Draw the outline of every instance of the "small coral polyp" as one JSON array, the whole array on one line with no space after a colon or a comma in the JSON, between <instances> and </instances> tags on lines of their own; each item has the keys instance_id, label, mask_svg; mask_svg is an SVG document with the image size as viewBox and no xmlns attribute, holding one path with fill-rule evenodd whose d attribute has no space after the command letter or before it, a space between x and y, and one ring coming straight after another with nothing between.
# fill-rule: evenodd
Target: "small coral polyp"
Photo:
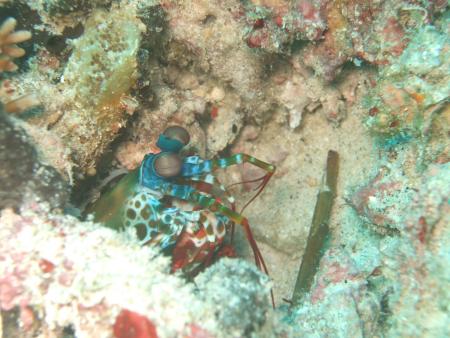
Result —
<instances>
[{"instance_id":1,"label":"small coral polyp","mask_svg":"<svg viewBox=\"0 0 450 338\"><path fill-rule=\"evenodd\" d=\"M25 55L25 50L21 48L16 46L16 44L29 40L31 37L31 33L28 31L20 31L14 32L17 22L15 19L10 17L4 21L0 27L0 72L5 71L14 71L18 69L12 60L12 59L20 57Z\"/></svg>"},{"instance_id":2,"label":"small coral polyp","mask_svg":"<svg viewBox=\"0 0 450 338\"><path fill-rule=\"evenodd\" d=\"M15 71L18 69L17 65L12 61L15 59L25 55L25 50L17 46L16 44L27 41L31 38L31 32L25 30L15 31L14 30L17 24L16 18L9 17L0 25L0 73L4 71L10 72ZM14 99L7 102L4 107L5 111L9 113L18 113L23 111L40 103L33 94L29 94Z\"/></svg>"}]
</instances>

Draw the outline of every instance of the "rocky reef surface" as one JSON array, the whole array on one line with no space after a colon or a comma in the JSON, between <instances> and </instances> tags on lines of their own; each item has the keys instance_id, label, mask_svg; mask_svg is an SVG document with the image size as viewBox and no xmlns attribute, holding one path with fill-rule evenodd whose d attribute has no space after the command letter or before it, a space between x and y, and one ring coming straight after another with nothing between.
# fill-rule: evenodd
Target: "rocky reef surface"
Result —
<instances>
[{"instance_id":1,"label":"rocky reef surface","mask_svg":"<svg viewBox=\"0 0 450 338\"><path fill-rule=\"evenodd\" d=\"M450 207L449 127L450 123L450 14L447 0L338 0L231 0L217 1L195 0L75 0L2 0L0 8L0 337L446 337L450 336ZM157 136L169 125L182 125L192 135L186 153L214 159L244 152L278 167L266 189L244 210L270 272L269 278L252 265L252 254L241 228L237 227L234 242L239 258L219 260L191 280L171 271L171 258L152 246L140 247L134 231L115 232L83 215L85 206L104 192L104 182L122 172L135 169L147 153L156 151ZM290 302L307 242L328 150L339 152L340 168L328 236L310 290L294 303ZM247 163L224 170L217 175L224 184L246 183L228 188L241 206L253 196L256 185L250 181L265 173ZM270 289L274 295L276 307L270 305Z\"/></svg>"}]
</instances>

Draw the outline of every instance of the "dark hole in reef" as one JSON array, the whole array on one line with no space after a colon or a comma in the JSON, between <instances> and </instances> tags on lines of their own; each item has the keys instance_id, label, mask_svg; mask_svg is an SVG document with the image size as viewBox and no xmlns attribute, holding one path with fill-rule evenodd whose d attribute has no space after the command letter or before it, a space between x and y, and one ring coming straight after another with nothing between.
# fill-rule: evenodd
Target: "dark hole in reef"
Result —
<instances>
[{"instance_id":1,"label":"dark hole in reef","mask_svg":"<svg viewBox=\"0 0 450 338\"><path fill-rule=\"evenodd\" d=\"M75 39L79 37L83 34L84 30L84 26L80 23L73 27L67 27L63 30L62 35L55 35L47 36L44 41L44 45L47 50L51 53L57 56L61 56L61 60L66 61L70 55L70 49L68 48L67 39ZM44 39L44 37L41 38Z\"/></svg>"},{"instance_id":2,"label":"dark hole in reef","mask_svg":"<svg viewBox=\"0 0 450 338\"><path fill-rule=\"evenodd\" d=\"M128 131L130 130L130 126L137 118L139 114L137 112L127 121L127 125L123 127L120 134L116 138L98 161L96 167L96 174L93 176L88 176L79 172L74 172L75 183L71 193L70 203L75 207L83 209L84 207L96 201L92 197L99 193L103 193L113 188L123 177L123 175L118 177L110 182L99 191L99 187L104 181L106 179L111 176L111 173L118 169L124 169L119 164L115 158L116 151L119 145L130 138Z\"/></svg>"},{"instance_id":3,"label":"dark hole in reef","mask_svg":"<svg viewBox=\"0 0 450 338\"><path fill-rule=\"evenodd\" d=\"M46 43L46 49L51 53L59 55L67 46L66 42L64 37L60 35L55 35L57 36L53 36L49 37Z\"/></svg>"},{"instance_id":4,"label":"dark hole in reef","mask_svg":"<svg viewBox=\"0 0 450 338\"><path fill-rule=\"evenodd\" d=\"M392 290L390 289L384 293L380 301L380 314L378 319L378 323L380 327L384 327L387 323L392 314L392 312L389 305L389 299L392 292Z\"/></svg>"},{"instance_id":5,"label":"dark hole in reef","mask_svg":"<svg viewBox=\"0 0 450 338\"><path fill-rule=\"evenodd\" d=\"M233 124L232 127L232 131L233 133L237 133L238 129L237 125Z\"/></svg>"},{"instance_id":6,"label":"dark hole in reef","mask_svg":"<svg viewBox=\"0 0 450 338\"><path fill-rule=\"evenodd\" d=\"M291 46L291 53L294 54L304 48L308 43L308 41L304 40L294 40Z\"/></svg>"},{"instance_id":7,"label":"dark hole in reef","mask_svg":"<svg viewBox=\"0 0 450 338\"><path fill-rule=\"evenodd\" d=\"M65 326L62 333L62 338L74 338L76 337L74 328L71 326Z\"/></svg>"},{"instance_id":8,"label":"dark hole in reef","mask_svg":"<svg viewBox=\"0 0 450 338\"><path fill-rule=\"evenodd\" d=\"M210 103L207 103L205 107L205 109L204 113L198 116L197 119L198 122L203 130L206 130L208 126L212 121L213 120L210 113L212 111L213 107L214 106Z\"/></svg>"},{"instance_id":9,"label":"dark hole in reef","mask_svg":"<svg viewBox=\"0 0 450 338\"><path fill-rule=\"evenodd\" d=\"M209 25L215 22L216 21L216 17L214 15L210 14L209 14L202 20L202 24L205 25Z\"/></svg>"},{"instance_id":10,"label":"dark hole in reef","mask_svg":"<svg viewBox=\"0 0 450 338\"><path fill-rule=\"evenodd\" d=\"M84 26L80 23L73 27L65 27L63 31L63 36L67 38L71 38L72 39L80 37L83 34L84 30Z\"/></svg>"},{"instance_id":11,"label":"dark hole in reef","mask_svg":"<svg viewBox=\"0 0 450 338\"><path fill-rule=\"evenodd\" d=\"M151 6L142 8L138 10L138 17L146 26L148 31L153 32L150 34L158 33L162 32L166 27L166 14L162 6L159 5L155 6Z\"/></svg>"}]
</instances>

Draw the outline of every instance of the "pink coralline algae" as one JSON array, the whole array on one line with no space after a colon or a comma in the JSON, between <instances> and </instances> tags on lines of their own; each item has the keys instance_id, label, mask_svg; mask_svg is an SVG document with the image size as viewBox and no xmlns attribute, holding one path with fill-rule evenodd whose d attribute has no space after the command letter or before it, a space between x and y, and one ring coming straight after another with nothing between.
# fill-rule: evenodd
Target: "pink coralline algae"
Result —
<instances>
[{"instance_id":1,"label":"pink coralline algae","mask_svg":"<svg viewBox=\"0 0 450 338\"><path fill-rule=\"evenodd\" d=\"M155 326L151 322L148 318L131 311L124 309L126 310L122 310L116 319L113 330L115 338L158 338Z\"/></svg>"},{"instance_id":2,"label":"pink coralline algae","mask_svg":"<svg viewBox=\"0 0 450 338\"><path fill-rule=\"evenodd\" d=\"M298 53L298 57L326 81L332 81L340 72L345 62L355 60L364 61L376 65L386 65L401 54L406 47L409 40L409 32L422 25L431 22L434 16L446 9L446 4L439 2L431 2L427 4L417 4L417 1L395 1L389 0L381 1L345 0L336 1L312 0L298 0L291 3L267 1L258 1L259 6L247 5L246 12L249 31L247 35L247 42L250 48L261 48L270 52L289 52L289 45L296 40L313 41Z\"/></svg>"},{"instance_id":3,"label":"pink coralline algae","mask_svg":"<svg viewBox=\"0 0 450 338\"><path fill-rule=\"evenodd\" d=\"M262 48L269 51L277 51L286 47L295 39L303 39L311 41L319 40L322 36L326 28L325 11L326 1L322 0L306 1L308 0L299 0L289 4L285 1L261 1L261 6L255 6L252 4L247 4L246 9L247 22L250 27L247 37L248 46L252 48Z\"/></svg>"},{"instance_id":4,"label":"pink coralline algae","mask_svg":"<svg viewBox=\"0 0 450 338\"><path fill-rule=\"evenodd\" d=\"M359 215L367 224L374 231L381 234L392 234L397 232L404 227L402 221L399 217L399 213L404 203L408 203L412 198L412 189L405 179L392 174L392 168L382 167L376 176L366 185L360 188L353 194L349 201Z\"/></svg>"},{"instance_id":5,"label":"pink coralline algae","mask_svg":"<svg viewBox=\"0 0 450 338\"><path fill-rule=\"evenodd\" d=\"M336 257L341 256L336 250L329 250L320 265L320 274L311 293L311 301L313 304L324 300L328 292L341 283L345 284L352 283L356 286L355 290L364 285L364 276L358 273L352 265L348 257L338 257L341 259L336 259Z\"/></svg>"},{"instance_id":6,"label":"pink coralline algae","mask_svg":"<svg viewBox=\"0 0 450 338\"><path fill-rule=\"evenodd\" d=\"M26 289L22 282L24 277L27 275L27 270L33 268L30 266L24 266L19 263L25 260L25 254L18 253L16 254L10 255L9 259L10 263L9 268L3 271L0 281L0 308L7 311L13 309L18 303L23 307L27 306L29 302L30 296L26 291ZM0 258L0 262L5 263L7 262L7 258L3 254Z\"/></svg>"},{"instance_id":7,"label":"pink coralline algae","mask_svg":"<svg viewBox=\"0 0 450 338\"><path fill-rule=\"evenodd\" d=\"M328 29L322 41L316 45L310 45L306 47L303 56L305 60L305 64L311 67L327 81L333 80L339 73L344 63L354 58L358 58L373 64L389 64L390 58L400 55L406 45L405 32L397 17L396 13L401 5L395 5L387 0L384 4L361 1L333 1L328 3L326 8Z\"/></svg>"},{"instance_id":8,"label":"pink coralline algae","mask_svg":"<svg viewBox=\"0 0 450 338\"><path fill-rule=\"evenodd\" d=\"M449 217L450 213L448 200L449 192L449 168L448 164L430 165L420 181L417 193L413 200L408 206L409 213L405 217L406 230L403 243L390 252L386 250L384 260L397 275L399 284L396 288L397 292L392 298L391 306L392 312L397 314L392 321L392 326L388 332L388 336L410 336L443 337L448 335L448 313L449 241ZM400 257L396 265L392 266L392 259L393 255Z\"/></svg>"}]
</instances>

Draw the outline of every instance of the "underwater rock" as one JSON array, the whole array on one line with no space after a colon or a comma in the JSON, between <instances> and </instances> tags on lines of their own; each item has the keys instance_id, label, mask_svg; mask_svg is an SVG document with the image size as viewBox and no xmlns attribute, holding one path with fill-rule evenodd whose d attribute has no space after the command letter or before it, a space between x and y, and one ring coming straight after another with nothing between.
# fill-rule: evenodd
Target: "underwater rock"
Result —
<instances>
[{"instance_id":1,"label":"underwater rock","mask_svg":"<svg viewBox=\"0 0 450 338\"><path fill-rule=\"evenodd\" d=\"M68 185L57 171L52 167L44 164L39 161L37 152L28 136L23 129L18 127L0 109L0 208L11 207L18 208L25 199L32 199L36 198L43 202L48 202L52 208L62 208L68 200L69 194L69 189Z\"/></svg>"},{"instance_id":2,"label":"underwater rock","mask_svg":"<svg viewBox=\"0 0 450 338\"><path fill-rule=\"evenodd\" d=\"M405 215L405 222L407 231L402 241L393 247L384 246L383 251L383 262L386 267L385 275L392 278L384 282L385 286L392 284L392 291L388 298L388 302L392 316L389 320L389 326L387 332L388 336L410 336L445 337L449 334L448 328L449 316L448 305L450 301L449 285L450 275L450 226L450 212L448 198L450 191L449 168L448 164L431 164L424 174L420 182L418 192L409 208L409 214Z\"/></svg>"},{"instance_id":3,"label":"underwater rock","mask_svg":"<svg viewBox=\"0 0 450 338\"><path fill-rule=\"evenodd\" d=\"M198 278L198 288L176 274L170 274L170 259L160 254L155 246L140 247L134 231L120 233L89 221L81 222L72 216L53 215L41 205L32 203L23 207L19 216L10 209L3 210L0 217L0 293L0 308L4 311L9 311L17 307L23 312L32 309L36 316L30 321L54 334L65 327L72 327L75 337L110 337L114 330L122 332L137 326L150 333L155 327L159 338L179 336L194 332L210 332L213 337L243 336L251 331L258 335L261 323L270 318L265 315L270 309L267 277L251 265L238 259L228 260L213 266ZM242 306L240 311L236 313L236 306Z\"/></svg>"},{"instance_id":4,"label":"underwater rock","mask_svg":"<svg viewBox=\"0 0 450 338\"><path fill-rule=\"evenodd\" d=\"M310 294L296 307L292 307L290 312L287 316L288 320L294 323L294 337L300 336L309 337L319 336L360 337L365 337L364 327L365 324L360 316L366 314L367 310L360 311L363 306L362 302L366 302L366 281L349 255L343 252L338 248L326 250L322 259ZM376 320L376 312L375 312L369 323L373 325ZM368 310L377 310L376 307Z\"/></svg>"},{"instance_id":5,"label":"underwater rock","mask_svg":"<svg viewBox=\"0 0 450 338\"><path fill-rule=\"evenodd\" d=\"M374 64L380 64L389 63L392 58L399 55L405 46L404 31L397 19L396 11L405 4L394 1L367 2L363 1L328 1L326 9L328 30L324 35L324 40L316 45L308 45L300 55L305 60L305 64L313 68L315 72L327 81L333 81L341 70L344 63L356 57Z\"/></svg>"},{"instance_id":6,"label":"underwater rock","mask_svg":"<svg viewBox=\"0 0 450 338\"><path fill-rule=\"evenodd\" d=\"M268 315L268 309L270 308L269 295L269 286L268 277L256 269L256 267L244 262L235 259L223 258L204 272L195 278L195 282L198 288L198 295L212 308L221 330L225 332L229 332L231 336L249 336L264 324ZM224 276L229 276L225 280Z\"/></svg>"},{"instance_id":7,"label":"underwater rock","mask_svg":"<svg viewBox=\"0 0 450 338\"><path fill-rule=\"evenodd\" d=\"M431 124L435 116L431 111L432 106L449 99L450 87L450 51L448 47L450 41L447 30L442 31L438 27L427 25L417 31L400 57L389 66L384 68L381 72L376 85L366 103L369 113L366 123L373 132L386 135L399 134L419 135L423 133L425 128Z\"/></svg>"},{"instance_id":8,"label":"underwater rock","mask_svg":"<svg viewBox=\"0 0 450 338\"><path fill-rule=\"evenodd\" d=\"M294 55L311 68L326 81L333 81L340 72L345 62L355 59L359 61L363 60L376 65L388 64L402 53L407 44L407 35L413 30L430 22L434 15L445 8L445 4L424 3L420 5L413 1L394 1L390 0L371 2L357 0L341 1L309 1L299 0L287 2L257 1L245 1L245 12L247 24L246 37L248 45L252 48L259 48L271 53L283 53L290 54L292 46L298 40L318 42L308 44Z\"/></svg>"},{"instance_id":9,"label":"underwater rock","mask_svg":"<svg viewBox=\"0 0 450 338\"><path fill-rule=\"evenodd\" d=\"M83 17L83 25L70 45L61 55L55 55L40 47L35 57L30 59L28 72L24 72L5 82L17 92L14 96L31 92L41 101L42 107L28 114L19 116L28 123L44 129L52 129L51 132L61 139L71 153L73 162L78 167L81 174L94 170L98 159L117 135L119 131L133 113L138 103L130 95L131 87L135 85L138 73L137 55L145 27L137 17L137 10L133 4L114 6L110 12L99 9L93 10L89 18ZM46 35L51 29L46 25Z\"/></svg>"},{"instance_id":10,"label":"underwater rock","mask_svg":"<svg viewBox=\"0 0 450 338\"><path fill-rule=\"evenodd\" d=\"M230 93L229 107L226 103L216 104L217 108L226 112L235 112L237 106L241 113L245 113L252 118L262 121L267 118L270 110L270 102L266 102L269 98L262 100L265 94L264 78L265 74L264 64L266 56L255 53L249 48L243 38L243 32L245 23L241 15L242 4L238 1L232 0L216 3L205 1L193 1L189 0L166 7L170 36L169 51L167 59L170 63L177 64L183 68L189 67L198 73L207 75L206 79L210 84L205 92L210 92L215 87L227 88L226 93ZM224 144L231 143L234 138L232 131L227 131L229 140ZM197 92L202 91L200 87ZM224 30L228 34L223 34Z\"/></svg>"},{"instance_id":11,"label":"underwater rock","mask_svg":"<svg viewBox=\"0 0 450 338\"><path fill-rule=\"evenodd\" d=\"M365 186L356 191L351 197L350 202L357 212L360 217L366 222L369 227L378 233L385 235L391 235L396 233L403 228L403 218L401 218L402 210L403 206L412 200L413 191L404 178L400 175L396 175L397 171L387 167L383 167L379 171L377 175Z\"/></svg>"},{"instance_id":12,"label":"underwater rock","mask_svg":"<svg viewBox=\"0 0 450 338\"><path fill-rule=\"evenodd\" d=\"M244 1L245 7L245 17L247 26L246 31L246 38L247 43L250 48L260 48L268 52L276 53L283 52L289 52L290 45L296 40L302 40L315 41L321 39L326 27L325 9L327 1L321 0L307 1L303 0L287 1L266 1Z\"/></svg>"},{"instance_id":13,"label":"underwater rock","mask_svg":"<svg viewBox=\"0 0 450 338\"><path fill-rule=\"evenodd\" d=\"M60 136L72 151L75 163L84 171L95 167L99 157L125 124L127 119L134 112L133 103L125 99L137 78L137 63L136 59L143 29L143 25L137 17L135 10L131 5L125 8L116 8L107 13L101 10L94 11L85 26L85 33L74 42L74 49L64 71L60 87L65 89L62 106L63 114L53 126L53 131Z\"/></svg>"},{"instance_id":14,"label":"underwater rock","mask_svg":"<svg viewBox=\"0 0 450 338\"><path fill-rule=\"evenodd\" d=\"M94 6L98 7L106 5L112 1L110 0L97 0L93 1L81 0L73 0L69 1L65 0L43 0L43 6L44 10L48 12L50 16L51 15L64 15L78 11L86 12Z\"/></svg>"}]
</instances>

